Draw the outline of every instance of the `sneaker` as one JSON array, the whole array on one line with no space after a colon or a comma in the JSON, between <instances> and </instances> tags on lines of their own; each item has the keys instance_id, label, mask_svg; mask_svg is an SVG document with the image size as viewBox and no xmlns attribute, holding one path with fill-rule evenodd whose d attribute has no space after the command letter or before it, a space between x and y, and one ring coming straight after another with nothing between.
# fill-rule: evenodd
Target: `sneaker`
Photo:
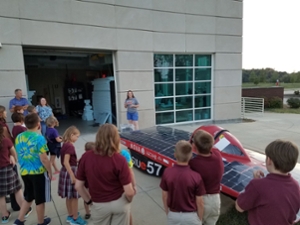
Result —
<instances>
[{"instance_id":1,"label":"sneaker","mask_svg":"<svg viewBox=\"0 0 300 225\"><path fill-rule=\"evenodd\" d=\"M72 220L70 222L71 225L86 225L87 223L88 222L84 220L79 216L75 221L72 217Z\"/></svg>"},{"instance_id":2,"label":"sneaker","mask_svg":"<svg viewBox=\"0 0 300 225\"><path fill-rule=\"evenodd\" d=\"M31 206L25 215L25 219L26 218L30 215L32 211L32 207Z\"/></svg>"},{"instance_id":3,"label":"sneaker","mask_svg":"<svg viewBox=\"0 0 300 225\"><path fill-rule=\"evenodd\" d=\"M2 224L5 224L9 222L9 219L11 215L11 214L8 210L9 215L7 216L2 217Z\"/></svg>"},{"instance_id":4,"label":"sneaker","mask_svg":"<svg viewBox=\"0 0 300 225\"><path fill-rule=\"evenodd\" d=\"M14 221L16 222L13 223L13 225L24 225L25 220L24 222L23 220L23 222L18 219Z\"/></svg>"},{"instance_id":5,"label":"sneaker","mask_svg":"<svg viewBox=\"0 0 300 225\"><path fill-rule=\"evenodd\" d=\"M67 216L66 221L68 223L70 223L72 219L72 216Z\"/></svg>"},{"instance_id":6,"label":"sneaker","mask_svg":"<svg viewBox=\"0 0 300 225\"><path fill-rule=\"evenodd\" d=\"M85 219L90 219L91 215L92 214L86 214L85 217Z\"/></svg>"},{"instance_id":7,"label":"sneaker","mask_svg":"<svg viewBox=\"0 0 300 225\"><path fill-rule=\"evenodd\" d=\"M45 219L44 217L44 221L43 224L37 224L40 225L49 225L51 221L51 218L47 217Z\"/></svg>"}]
</instances>

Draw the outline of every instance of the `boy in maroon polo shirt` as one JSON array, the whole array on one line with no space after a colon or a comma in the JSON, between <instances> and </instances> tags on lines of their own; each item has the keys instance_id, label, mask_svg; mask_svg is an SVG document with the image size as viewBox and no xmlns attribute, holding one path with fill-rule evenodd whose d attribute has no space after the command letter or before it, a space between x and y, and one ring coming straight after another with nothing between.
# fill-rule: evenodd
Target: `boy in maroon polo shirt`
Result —
<instances>
[{"instance_id":1,"label":"boy in maroon polo shirt","mask_svg":"<svg viewBox=\"0 0 300 225\"><path fill-rule=\"evenodd\" d=\"M297 146L289 141L276 140L270 143L265 149L266 157L266 167L269 173L264 177L263 171L258 171L254 172L254 178L247 186L244 192L240 194L236 202L236 208L239 212L248 211L248 221L250 225L272 225L276 224L281 225L292 225L300 208L300 191L298 182L292 178L290 172L296 165L299 153Z\"/></svg>"},{"instance_id":2,"label":"boy in maroon polo shirt","mask_svg":"<svg viewBox=\"0 0 300 225\"><path fill-rule=\"evenodd\" d=\"M167 168L164 172L160 185L162 192L162 198L165 210L167 217L168 225L174 225L172 224L183 225L200 225L203 223L201 222L203 215L203 201L202 197L205 193L205 189L202 180L201 176L197 173L191 170L188 164L189 161L192 156L192 146L186 141L179 141L175 147L175 156L177 163L173 168Z\"/></svg>"},{"instance_id":3,"label":"boy in maroon polo shirt","mask_svg":"<svg viewBox=\"0 0 300 225\"><path fill-rule=\"evenodd\" d=\"M13 113L11 117L12 121L13 121L14 125L12 129L12 133L13 141L15 141L16 137L21 133L27 131L27 129L24 124L24 119L25 121L24 115L20 113Z\"/></svg>"},{"instance_id":4,"label":"boy in maroon polo shirt","mask_svg":"<svg viewBox=\"0 0 300 225\"><path fill-rule=\"evenodd\" d=\"M193 170L201 175L205 187L206 193L203 197L204 205L203 225L215 225L219 217L220 213L220 204L221 206L220 197L220 187L222 178L224 171L224 166L220 152L216 149L212 149L214 143L214 139L212 135L205 131L199 130L194 134L193 139L193 147L196 151L197 155L196 157L190 160L189 164L192 170Z\"/></svg>"}]
</instances>

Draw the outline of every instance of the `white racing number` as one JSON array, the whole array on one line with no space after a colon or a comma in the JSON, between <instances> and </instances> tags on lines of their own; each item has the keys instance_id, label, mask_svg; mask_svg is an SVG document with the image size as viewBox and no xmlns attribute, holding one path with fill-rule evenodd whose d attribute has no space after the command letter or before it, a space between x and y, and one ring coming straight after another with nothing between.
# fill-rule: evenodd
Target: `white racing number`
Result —
<instances>
[{"instance_id":1,"label":"white racing number","mask_svg":"<svg viewBox=\"0 0 300 225\"><path fill-rule=\"evenodd\" d=\"M150 174L154 174L154 172L156 176L159 176L160 171L162 167L162 165L155 163L151 161L148 161L147 164L147 172ZM156 170L156 174L155 172Z\"/></svg>"},{"instance_id":2,"label":"white racing number","mask_svg":"<svg viewBox=\"0 0 300 225\"><path fill-rule=\"evenodd\" d=\"M142 161L144 160L141 160L133 156L132 155L132 160L134 165L139 169L146 171L147 173L151 175L160 176L160 172L163 167L163 166L159 164L149 160L145 160L145 162Z\"/></svg>"}]
</instances>

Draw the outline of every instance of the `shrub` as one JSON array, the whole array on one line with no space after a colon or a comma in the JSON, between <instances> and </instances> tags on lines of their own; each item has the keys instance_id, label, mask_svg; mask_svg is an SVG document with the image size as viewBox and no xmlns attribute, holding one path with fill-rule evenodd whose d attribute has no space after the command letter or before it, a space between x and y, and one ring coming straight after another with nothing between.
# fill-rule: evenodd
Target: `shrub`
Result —
<instances>
[{"instance_id":1,"label":"shrub","mask_svg":"<svg viewBox=\"0 0 300 225\"><path fill-rule=\"evenodd\" d=\"M264 99L264 108L281 108L283 107L283 103L281 98L279 97L263 97Z\"/></svg>"},{"instance_id":2,"label":"shrub","mask_svg":"<svg viewBox=\"0 0 300 225\"><path fill-rule=\"evenodd\" d=\"M295 91L294 92L295 95L299 95L299 90L297 90Z\"/></svg>"},{"instance_id":3,"label":"shrub","mask_svg":"<svg viewBox=\"0 0 300 225\"><path fill-rule=\"evenodd\" d=\"M291 109L292 108L299 108L300 106L300 99L298 98L289 98L287 101L287 102Z\"/></svg>"},{"instance_id":4,"label":"shrub","mask_svg":"<svg viewBox=\"0 0 300 225\"><path fill-rule=\"evenodd\" d=\"M269 108L281 108L283 107L283 103L281 98L277 97L273 97L269 98Z\"/></svg>"}]
</instances>

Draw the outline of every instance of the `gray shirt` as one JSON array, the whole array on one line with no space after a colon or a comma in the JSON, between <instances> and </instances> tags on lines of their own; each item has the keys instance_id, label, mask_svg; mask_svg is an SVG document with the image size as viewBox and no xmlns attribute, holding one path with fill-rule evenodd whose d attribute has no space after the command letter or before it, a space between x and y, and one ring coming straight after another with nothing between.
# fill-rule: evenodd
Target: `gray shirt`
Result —
<instances>
[{"instance_id":1,"label":"gray shirt","mask_svg":"<svg viewBox=\"0 0 300 225\"><path fill-rule=\"evenodd\" d=\"M132 105L138 105L139 103L136 98L130 98L125 100L125 104L127 108L127 112L132 113L133 113L137 112L137 108L135 107L129 107Z\"/></svg>"}]
</instances>

